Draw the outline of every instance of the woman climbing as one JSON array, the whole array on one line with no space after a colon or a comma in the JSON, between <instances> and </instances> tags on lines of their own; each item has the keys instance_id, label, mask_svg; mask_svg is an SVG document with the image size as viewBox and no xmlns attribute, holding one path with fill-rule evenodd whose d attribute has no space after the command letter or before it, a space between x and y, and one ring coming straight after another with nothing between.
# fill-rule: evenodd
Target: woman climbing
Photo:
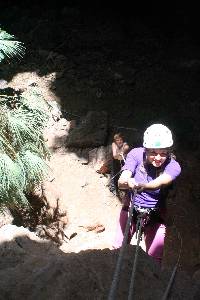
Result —
<instances>
[{"instance_id":1,"label":"woman climbing","mask_svg":"<svg viewBox=\"0 0 200 300\"><path fill-rule=\"evenodd\" d=\"M181 172L181 168L172 153L173 140L171 131L165 126L161 124L153 124L145 130L143 141L143 147L135 148L128 153L125 164L122 169L123 171L118 182L119 188L124 189L129 189L129 195L126 202L123 206L120 214L120 218L115 240L112 248L118 248L122 245L126 222L128 216L129 200L134 201L134 208L132 222L129 232L128 242L130 242L132 237L136 230L137 217L144 209L147 213L146 218L143 223L143 229L146 247L146 252L156 260L156 261L161 262L163 253L164 242L166 227L164 223L164 219L166 212L165 201L167 193L172 183ZM134 200L134 188L138 191Z\"/></svg>"},{"instance_id":2,"label":"woman climbing","mask_svg":"<svg viewBox=\"0 0 200 300\"><path fill-rule=\"evenodd\" d=\"M123 165L124 165L126 156L129 150L129 146L125 141L124 143L124 138L122 134L120 133L118 133L114 135L112 145L112 159L110 168L111 170L111 177L110 188L109 188L112 193L116 195L117 194L118 186L118 185L119 173Z\"/></svg>"}]
</instances>

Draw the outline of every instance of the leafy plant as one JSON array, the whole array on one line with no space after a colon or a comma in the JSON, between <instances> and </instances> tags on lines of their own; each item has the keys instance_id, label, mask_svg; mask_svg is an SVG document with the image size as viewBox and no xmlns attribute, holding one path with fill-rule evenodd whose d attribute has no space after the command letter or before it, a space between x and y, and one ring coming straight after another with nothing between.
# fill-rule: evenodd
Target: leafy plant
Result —
<instances>
[{"instance_id":1,"label":"leafy plant","mask_svg":"<svg viewBox=\"0 0 200 300\"><path fill-rule=\"evenodd\" d=\"M35 187L41 183L48 174L49 170L46 160L50 154L45 144L43 137L42 132L48 120L49 114L48 107L41 94L37 91L35 87L31 87L26 92L18 91L11 88L0 89L0 176L0 210L5 206L12 207L24 205L27 206L29 203L25 195L30 193ZM6 58L10 59L16 57L20 58L24 55L25 49L23 44L15 40L13 36L0 29L0 62Z\"/></svg>"},{"instance_id":2,"label":"leafy plant","mask_svg":"<svg viewBox=\"0 0 200 300\"><path fill-rule=\"evenodd\" d=\"M14 58L18 58L18 59L22 58L25 53L25 49L24 44L16 40L14 36L9 34L5 31L0 28L0 63L3 59L7 58L10 59Z\"/></svg>"}]
</instances>

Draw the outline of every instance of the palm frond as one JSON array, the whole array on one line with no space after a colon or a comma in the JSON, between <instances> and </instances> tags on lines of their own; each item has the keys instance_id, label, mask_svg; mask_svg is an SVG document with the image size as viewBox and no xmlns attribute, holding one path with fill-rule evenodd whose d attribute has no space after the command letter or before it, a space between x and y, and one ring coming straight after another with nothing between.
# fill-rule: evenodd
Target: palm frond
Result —
<instances>
[{"instance_id":1,"label":"palm frond","mask_svg":"<svg viewBox=\"0 0 200 300\"><path fill-rule=\"evenodd\" d=\"M23 169L25 181L25 190L26 192L30 192L33 188L42 182L48 176L50 169L50 168L47 164L41 157L29 150L27 150L20 153L19 154L19 158L21 162L21 166L23 166Z\"/></svg>"},{"instance_id":2,"label":"palm frond","mask_svg":"<svg viewBox=\"0 0 200 300\"><path fill-rule=\"evenodd\" d=\"M0 154L0 192L1 198L3 197L4 199L9 198L10 194L19 190L23 190L23 188L21 185L22 182L20 178L21 172L20 168L19 168L18 164L16 164L14 160L13 160L6 154Z\"/></svg>"},{"instance_id":3,"label":"palm frond","mask_svg":"<svg viewBox=\"0 0 200 300\"><path fill-rule=\"evenodd\" d=\"M30 151L36 155L38 155L40 158L45 159L49 157L47 156L51 153L50 152L48 148L47 149L45 144L42 140L41 143L41 145L37 146L39 145L32 143L27 143L22 146L24 147L22 147L20 152L23 153L27 151ZM46 149L43 151L45 152L41 151L41 148L43 145ZM46 152L47 154L47 155L45 154Z\"/></svg>"},{"instance_id":4,"label":"palm frond","mask_svg":"<svg viewBox=\"0 0 200 300\"><path fill-rule=\"evenodd\" d=\"M21 190L17 190L15 191L10 191L7 197L6 197L1 194L0 195L0 212L3 212L5 208L5 207L9 208L24 207L22 208L28 207L26 208L30 207L30 204L23 191Z\"/></svg>"},{"instance_id":5,"label":"palm frond","mask_svg":"<svg viewBox=\"0 0 200 300\"><path fill-rule=\"evenodd\" d=\"M1 128L0 134L4 132L4 136L7 136L11 143L14 148L18 151L27 143L30 145L32 143L37 146L40 150L43 158L47 158L50 154L50 153L45 146L45 143L42 135L42 131L46 125L49 118L49 113L46 102L40 94L36 94L31 102L27 94L25 98L20 96L14 98L5 96L1 97L0 107L1 105L0 114Z\"/></svg>"},{"instance_id":6,"label":"palm frond","mask_svg":"<svg viewBox=\"0 0 200 300\"><path fill-rule=\"evenodd\" d=\"M16 114L19 118L22 117L26 123L33 127L35 131L39 130L41 133L41 131L46 125L49 117L48 116L46 112L39 109L26 109L23 107L21 107Z\"/></svg>"},{"instance_id":7,"label":"palm frond","mask_svg":"<svg viewBox=\"0 0 200 300\"><path fill-rule=\"evenodd\" d=\"M26 121L34 127L32 128L36 128L41 131L46 125L48 120L49 120L50 114L46 100L44 98L37 88L31 88L26 91L21 95L20 99L21 105L20 105L18 110L18 114L24 115L24 118L26 118Z\"/></svg>"},{"instance_id":8,"label":"palm frond","mask_svg":"<svg viewBox=\"0 0 200 300\"><path fill-rule=\"evenodd\" d=\"M14 148L10 142L1 131L0 134L0 152L3 153L7 153L13 160L16 156L16 152Z\"/></svg>"},{"instance_id":9,"label":"palm frond","mask_svg":"<svg viewBox=\"0 0 200 300\"><path fill-rule=\"evenodd\" d=\"M42 156L40 156L44 159L48 159L49 160L51 156L51 153L44 140L42 136L42 139L39 141L38 148Z\"/></svg>"},{"instance_id":10,"label":"palm frond","mask_svg":"<svg viewBox=\"0 0 200 300\"><path fill-rule=\"evenodd\" d=\"M24 100L27 105L28 103L29 108L34 109L38 108L36 109L45 110L47 113L47 110L49 106L47 102L46 101L38 88L39 87L31 87L31 89L27 89L23 94Z\"/></svg>"},{"instance_id":11,"label":"palm frond","mask_svg":"<svg viewBox=\"0 0 200 300\"><path fill-rule=\"evenodd\" d=\"M9 34L5 31L0 28L0 62L4 59L6 58L11 59L15 57L19 59L20 59L24 56L25 52L25 47L23 43L16 40L14 36Z\"/></svg>"},{"instance_id":12,"label":"palm frond","mask_svg":"<svg viewBox=\"0 0 200 300\"><path fill-rule=\"evenodd\" d=\"M26 114L21 114L17 112L13 111L14 112L8 111L7 110L8 121L7 128L12 140L12 143L14 147L21 148L27 141L32 142L37 144L38 139L41 134L37 127L35 128L33 127L31 123L27 121Z\"/></svg>"},{"instance_id":13,"label":"palm frond","mask_svg":"<svg viewBox=\"0 0 200 300\"><path fill-rule=\"evenodd\" d=\"M11 91L5 90L0 94L0 121L1 125L0 130L0 211L6 206L8 207L19 206L28 206L29 203L24 193L30 192L38 185L49 175L50 169L45 160L51 155L45 144L43 137L42 132L46 125L50 115L47 103L36 88L31 88L22 93L16 92L13 88ZM0 28L0 62L4 59L22 58L25 52L24 44L16 40L16 38Z\"/></svg>"}]
</instances>

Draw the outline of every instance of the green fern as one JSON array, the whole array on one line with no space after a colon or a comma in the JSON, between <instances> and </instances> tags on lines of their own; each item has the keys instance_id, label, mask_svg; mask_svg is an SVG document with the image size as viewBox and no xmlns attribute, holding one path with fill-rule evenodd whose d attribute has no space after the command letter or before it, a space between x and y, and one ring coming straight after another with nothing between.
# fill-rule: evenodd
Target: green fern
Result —
<instances>
[{"instance_id":1,"label":"green fern","mask_svg":"<svg viewBox=\"0 0 200 300\"><path fill-rule=\"evenodd\" d=\"M28 106L27 104L25 111L21 108L12 110L6 109L1 110L2 114L4 112L3 118L1 114L2 126L0 132L0 144L1 148L0 159L0 174L1 178L0 185L0 204L11 205L17 204L24 205L28 205L28 201L25 196L26 193L29 193L48 176L50 170L45 160L50 157L50 153L45 144L42 134L41 128L45 127L45 123L48 119L48 113L44 114L44 111L36 110L32 110L29 116ZM38 117L41 123L37 126ZM43 123L40 115L44 115Z\"/></svg>"},{"instance_id":2,"label":"green fern","mask_svg":"<svg viewBox=\"0 0 200 300\"><path fill-rule=\"evenodd\" d=\"M36 153L33 152L29 150L25 150L27 151L22 151L19 155L21 162L21 166L23 166L22 172L20 172L24 175L23 177L25 180L24 191L28 193L32 191L34 187L35 187L44 180L48 176L49 172L49 167L45 161Z\"/></svg>"},{"instance_id":3,"label":"green fern","mask_svg":"<svg viewBox=\"0 0 200 300\"><path fill-rule=\"evenodd\" d=\"M25 206L30 205L25 195L31 192L37 186L48 176L50 169L46 161L50 157L50 153L45 144L42 133L48 121L49 115L48 105L35 86L31 88L22 93L9 88L9 89L0 90L0 178L0 211L5 207ZM20 58L24 55L25 49L22 43L15 40L13 36L0 29L0 62L6 58L11 59L14 57Z\"/></svg>"},{"instance_id":4,"label":"green fern","mask_svg":"<svg viewBox=\"0 0 200 300\"><path fill-rule=\"evenodd\" d=\"M21 171L19 165L6 154L0 154L0 201L6 201L6 202L10 200L11 195L18 192L18 191L22 190L21 187L22 183L21 178Z\"/></svg>"},{"instance_id":5,"label":"green fern","mask_svg":"<svg viewBox=\"0 0 200 300\"><path fill-rule=\"evenodd\" d=\"M20 59L24 56L25 52L25 49L24 44L16 40L14 36L9 34L5 31L0 28L0 62L6 58L11 59L16 58Z\"/></svg>"}]
</instances>

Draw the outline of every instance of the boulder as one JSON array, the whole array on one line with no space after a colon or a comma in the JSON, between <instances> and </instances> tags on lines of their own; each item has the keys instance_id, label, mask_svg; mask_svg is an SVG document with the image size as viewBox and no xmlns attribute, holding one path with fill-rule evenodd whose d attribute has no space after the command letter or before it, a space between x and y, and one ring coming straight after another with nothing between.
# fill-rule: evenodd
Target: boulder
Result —
<instances>
[{"instance_id":1,"label":"boulder","mask_svg":"<svg viewBox=\"0 0 200 300\"><path fill-rule=\"evenodd\" d=\"M2 253L0 263L0 299L25 299L29 300L34 299L59 299L107 299L109 294L116 265L119 254L119 250L112 251L108 249L83 251L79 253L63 253L48 243L28 237L24 231L21 236L12 235L14 239L0 244L0 252ZM161 299L167 286L172 271L165 270L161 272L150 257L140 249L138 257L138 262L133 293L135 299L152 299L156 300ZM175 278L169 299L178 299L189 300L198 299L198 286L189 277L179 271ZM133 257L135 250L135 246L128 246L124 254L119 283L116 292L116 299L127 299L133 263Z\"/></svg>"},{"instance_id":2,"label":"boulder","mask_svg":"<svg viewBox=\"0 0 200 300\"><path fill-rule=\"evenodd\" d=\"M61 112L56 108L55 110L54 107L51 111L51 116L49 121L43 133L44 138L49 149L53 152L61 151L66 152L66 149L73 148L79 149L92 148L100 146L105 144L106 142L108 131L108 117L106 112L99 112L91 111L84 117L78 122L77 120L68 120L63 117Z\"/></svg>"},{"instance_id":3,"label":"boulder","mask_svg":"<svg viewBox=\"0 0 200 300\"><path fill-rule=\"evenodd\" d=\"M74 122L70 121L65 120L67 119L61 118L59 119L57 115L52 115L52 117L49 122L47 126L44 131L43 135L46 142L47 147L49 148L51 152L55 152L59 149L63 149L64 151L66 142L69 132L72 123L74 127Z\"/></svg>"},{"instance_id":4,"label":"boulder","mask_svg":"<svg viewBox=\"0 0 200 300\"><path fill-rule=\"evenodd\" d=\"M96 148L93 149L89 151L88 160L89 164L97 170L104 164L106 163L109 164L112 158L112 152L111 145L107 145L109 146L103 146Z\"/></svg>"},{"instance_id":5,"label":"boulder","mask_svg":"<svg viewBox=\"0 0 200 300\"><path fill-rule=\"evenodd\" d=\"M108 133L108 116L106 112L104 111L96 112L98 111L89 111L85 118L74 128L70 130L66 140L66 146L68 147L83 148L90 148L97 147L103 145L105 145Z\"/></svg>"}]
</instances>

